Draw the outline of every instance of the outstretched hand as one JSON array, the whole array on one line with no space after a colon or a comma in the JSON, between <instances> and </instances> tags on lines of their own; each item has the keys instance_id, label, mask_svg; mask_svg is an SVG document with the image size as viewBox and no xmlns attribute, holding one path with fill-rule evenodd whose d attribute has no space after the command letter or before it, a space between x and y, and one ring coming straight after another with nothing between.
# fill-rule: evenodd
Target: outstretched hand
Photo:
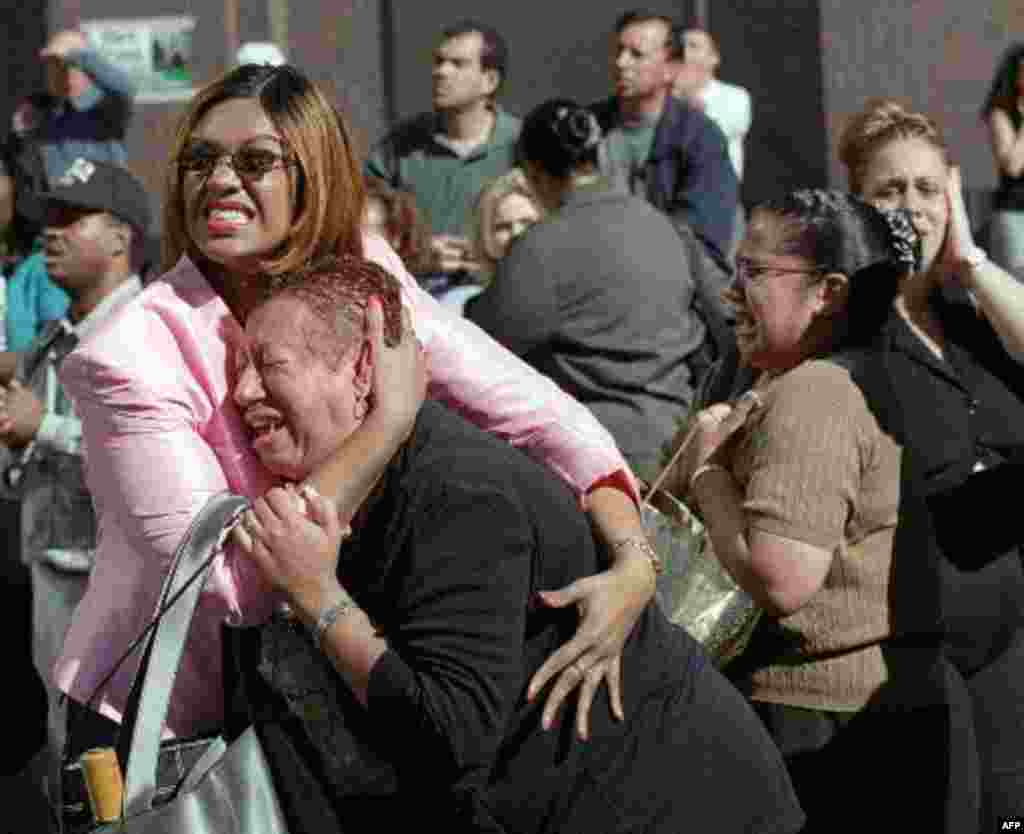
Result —
<instances>
[{"instance_id":1,"label":"outstretched hand","mask_svg":"<svg viewBox=\"0 0 1024 834\"><path fill-rule=\"evenodd\" d=\"M595 695L602 681L607 682L612 713L619 721L624 719L622 694L621 653L632 629L653 594L653 572L645 558L623 560L604 572L577 580L563 589L539 592L540 601L549 607L560 608L575 605L580 615L580 623L575 635L548 658L531 679L527 695L533 701L550 681L555 681L547 697L542 715L543 729L550 729L559 709L571 693L579 686L575 732L585 741L589 734L589 712Z\"/></svg>"}]
</instances>

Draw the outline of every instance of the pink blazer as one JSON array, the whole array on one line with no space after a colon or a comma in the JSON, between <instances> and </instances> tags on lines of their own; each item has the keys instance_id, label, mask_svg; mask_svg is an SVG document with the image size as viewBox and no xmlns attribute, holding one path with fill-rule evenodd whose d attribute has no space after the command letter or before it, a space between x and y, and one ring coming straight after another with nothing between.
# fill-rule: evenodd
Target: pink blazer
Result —
<instances>
[{"instance_id":1,"label":"pink blazer","mask_svg":"<svg viewBox=\"0 0 1024 834\"><path fill-rule=\"evenodd\" d=\"M186 257L95 331L63 363L60 376L82 420L88 482L99 520L99 544L88 590L76 613L55 671L56 683L74 699L85 702L152 615L169 560L190 521L211 495L226 489L252 498L264 493L274 482L249 449L247 434L230 395L228 373L231 345L242 334L238 323L192 262ZM401 280L418 335L426 349L432 381L430 394L443 400L478 425L521 446L560 475L582 496L595 481L627 468L612 439L585 408L489 338L473 324L441 307L417 286L396 255L381 238L366 239L366 256L388 268ZM275 600L248 561L229 546L204 591L175 685L167 726L170 733L184 737L213 729L222 719L220 625L258 622L267 616ZM120 717L137 663L127 662L94 704L116 721Z\"/></svg>"}]
</instances>

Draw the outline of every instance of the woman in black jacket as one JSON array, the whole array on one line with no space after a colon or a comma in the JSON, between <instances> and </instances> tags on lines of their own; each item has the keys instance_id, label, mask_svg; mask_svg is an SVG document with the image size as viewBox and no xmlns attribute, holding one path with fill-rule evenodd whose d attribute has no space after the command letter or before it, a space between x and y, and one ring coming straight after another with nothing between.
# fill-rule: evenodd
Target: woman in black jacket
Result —
<instances>
[{"instance_id":1,"label":"woman in black jacket","mask_svg":"<svg viewBox=\"0 0 1024 834\"><path fill-rule=\"evenodd\" d=\"M840 156L847 168L852 191L881 208L906 208L923 240L922 268L903 282L884 334L884 370L890 381L891 408L901 410L907 446L929 513L941 583L941 603L947 633L946 652L967 680L973 702L982 776L985 830L990 830L998 817L1024 813L1024 571L1020 562L1024 529L1008 501L1015 500L1024 474L1024 287L974 244L961 190L960 178L935 124L925 114L909 112L894 102L874 101L850 121L841 140Z\"/></svg>"},{"instance_id":2,"label":"woman in black jacket","mask_svg":"<svg viewBox=\"0 0 1024 834\"><path fill-rule=\"evenodd\" d=\"M295 494L279 488L257 502L248 523L253 557L267 579L287 596L289 610L259 629L235 636L243 680L240 715L254 717L294 834L403 830L414 820L440 831L584 834L709 832L781 834L798 831L803 821L781 759L751 710L683 630L671 626L653 603L646 608L624 648L625 719L614 718L605 691L595 694L585 741L573 733L573 708L550 726L539 698L527 698L529 677L576 626L576 613L537 604L538 590L563 585L600 568L598 554L585 517L567 490L522 454L479 431L436 402L427 402L371 495L355 510L347 540L335 513L314 494L308 519L292 503ZM247 349L240 354L235 399L253 434L254 448L268 469L300 482L314 462L364 417L374 356L363 325L370 297L383 298L388 322L398 322L398 286L381 268L350 258L281 281L276 292L246 319Z\"/></svg>"}]
</instances>

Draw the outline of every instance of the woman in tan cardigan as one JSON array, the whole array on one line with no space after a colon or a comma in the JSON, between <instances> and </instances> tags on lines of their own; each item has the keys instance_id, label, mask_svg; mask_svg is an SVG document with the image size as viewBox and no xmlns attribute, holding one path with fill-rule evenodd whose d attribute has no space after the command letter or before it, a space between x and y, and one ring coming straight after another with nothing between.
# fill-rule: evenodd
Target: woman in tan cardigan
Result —
<instances>
[{"instance_id":1,"label":"woman in tan cardigan","mask_svg":"<svg viewBox=\"0 0 1024 834\"><path fill-rule=\"evenodd\" d=\"M889 316L900 281L912 270L921 247L906 214L884 214L840 192L801 191L756 208L740 248L732 297L736 310L736 337L742 360L752 375L752 392L731 404L722 402L699 412L693 440L671 481L703 518L715 553L736 580L767 611L748 649L729 672L752 701L785 756L811 831L834 830L839 815L850 830L892 830L890 806L906 808L932 831L977 831L977 776L974 737L962 679L942 655L935 572L927 560L898 562L892 557L903 531L904 485L909 470L890 424L899 417L875 412L873 387L886 379L873 369L873 342Z\"/></svg>"}]
</instances>

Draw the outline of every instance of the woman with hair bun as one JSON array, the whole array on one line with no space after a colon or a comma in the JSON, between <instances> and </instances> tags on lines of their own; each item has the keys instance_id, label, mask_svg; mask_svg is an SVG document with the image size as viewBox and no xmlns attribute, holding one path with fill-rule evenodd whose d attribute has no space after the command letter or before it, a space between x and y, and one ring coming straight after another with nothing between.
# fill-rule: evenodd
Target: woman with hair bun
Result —
<instances>
[{"instance_id":1,"label":"woman with hair bun","mask_svg":"<svg viewBox=\"0 0 1024 834\"><path fill-rule=\"evenodd\" d=\"M466 315L588 407L611 432L630 465L641 479L652 480L658 472L661 447L674 433L677 417L687 411L700 371L706 328L692 306L698 288L678 234L663 214L600 175L597 162L601 132L593 113L572 101L555 98L536 107L524 120L520 141L520 155L527 178L548 216L525 233L497 268L495 279L484 293L468 303Z\"/></svg>"},{"instance_id":2,"label":"woman with hair bun","mask_svg":"<svg viewBox=\"0 0 1024 834\"><path fill-rule=\"evenodd\" d=\"M921 519L919 491L908 480L899 409L886 409L887 375L875 349L901 284L914 269L920 244L905 212L882 213L852 196L836 191L797 191L754 208L738 254L736 281L729 294L736 307L736 334L745 378L733 387L750 389L745 397L711 405L697 413L694 435L665 485L701 514L717 559L765 611L745 652L728 667L728 675L750 699L783 754L808 821L805 833L834 830L839 808L844 831L896 830L892 809L904 806L925 829L947 832L977 832L976 746L964 682L943 653L934 568L921 549L917 528L904 528L904 518Z\"/></svg>"},{"instance_id":3,"label":"woman with hair bun","mask_svg":"<svg viewBox=\"0 0 1024 834\"><path fill-rule=\"evenodd\" d=\"M989 129L990 141L999 179L999 185L995 195L990 239L993 259L1011 272L1019 280L1024 281L1024 43L1017 42L1008 49L1000 63L981 111L981 117Z\"/></svg>"}]
</instances>

